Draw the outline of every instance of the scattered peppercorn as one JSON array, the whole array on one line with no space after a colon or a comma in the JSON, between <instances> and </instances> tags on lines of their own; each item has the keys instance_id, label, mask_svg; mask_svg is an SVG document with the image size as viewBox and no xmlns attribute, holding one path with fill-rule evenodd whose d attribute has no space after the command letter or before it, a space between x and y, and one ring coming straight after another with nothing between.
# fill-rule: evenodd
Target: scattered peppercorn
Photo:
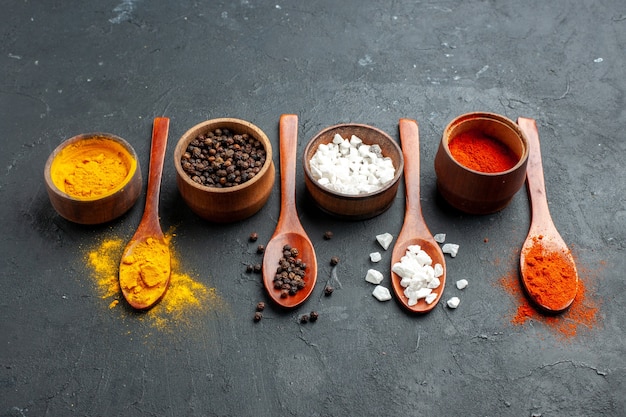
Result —
<instances>
[{"instance_id":1,"label":"scattered peppercorn","mask_svg":"<svg viewBox=\"0 0 626 417\"><path fill-rule=\"evenodd\" d=\"M249 239L251 242L255 242L258 238L258 234L255 232L254 232L250 234Z\"/></svg>"},{"instance_id":2,"label":"scattered peppercorn","mask_svg":"<svg viewBox=\"0 0 626 417\"><path fill-rule=\"evenodd\" d=\"M339 262L339 258L337 256L333 256L330 261L330 265L333 266L337 265Z\"/></svg>"},{"instance_id":3,"label":"scattered peppercorn","mask_svg":"<svg viewBox=\"0 0 626 417\"><path fill-rule=\"evenodd\" d=\"M246 272L249 273L253 272L254 268L254 266L249 264L247 265L246 266Z\"/></svg>"},{"instance_id":4,"label":"scattered peppercorn","mask_svg":"<svg viewBox=\"0 0 626 417\"><path fill-rule=\"evenodd\" d=\"M264 310L265 308L265 303L263 302L258 302L256 306L256 310L259 312Z\"/></svg>"},{"instance_id":5,"label":"scattered peppercorn","mask_svg":"<svg viewBox=\"0 0 626 417\"><path fill-rule=\"evenodd\" d=\"M184 172L195 182L205 186L219 188L235 186L246 182L256 176L266 162L266 152L262 143L248 134L237 134L227 129L215 129L214 131L199 135L190 142L180 161Z\"/></svg>"},{"instance_id":6,"label":"scattered peppercorn","mask_svg":"<svg viewBox=\"0 0 626 417\"><path fill-rule=\"evenodd\" d=\"M330 296L333 293L334 289L332 286L328 285L324 288L324 293L326 296Z\"/></svg>"},{"instance_id":7,"label":"scattered peppercorn","mask_svg":"<svg viewBox=\"0 0 626 417\"><path fill-rule=\"evenodd\" d=\"M311 323L317 320L319 316L319 313L315 311L311 311L310 315L309 315Z\"/></svg>"},{"instance_id":8,"label":"scattered peppercorn","mask_svg":"<svg viewBox=\"0 0 626 417\"><path fill-rule=\"evenodd\" d=\"M333 233L330 231L326 231L323 236L325 240L329 240L333 238Z\"/></svg>"},{"instance_id":9,"label":"scattered peppercorn","mask_svg":"<svg viewBox=\"0 0 626 417\"><path fill-rule=\"evenodd\" d=\"M257 273L261 272L262 268L261 264L256 263L253 267L254 272Z\"/></svg>"},{"instance_id":10,"label":"scattered peppercorn","mask_svg":"<svg viewBox=\"0 0 626 417\"><path fill-rule=\"evenodd\" d=\"M255 322L259 322L262 318L263 316L261 312L260 311L256 311L254 315L254 320Z\"/></svg>"},{"instance_id":11,"label":"scattered peppercorn","mask_svg":"<svg viewBox=\"0 0 626 417\"><path fill-rule=\"evenodd\" d=\"M305 314L300 317L300 322L303 323L307 323L309 320L309 316L306 314Z\"/></svg>"},{"instance_id":12,"label":"scattered peppercorn","mask_svg":"<svg viewBox=\"0 0 626 417\"><path fill-rule=\"evenodd\" d=\"M260 253L264 253L265 249L265 246L261 244L262 245L258 245L257 249L257 253L262 254Z\"/></svg>"}]
</instances>

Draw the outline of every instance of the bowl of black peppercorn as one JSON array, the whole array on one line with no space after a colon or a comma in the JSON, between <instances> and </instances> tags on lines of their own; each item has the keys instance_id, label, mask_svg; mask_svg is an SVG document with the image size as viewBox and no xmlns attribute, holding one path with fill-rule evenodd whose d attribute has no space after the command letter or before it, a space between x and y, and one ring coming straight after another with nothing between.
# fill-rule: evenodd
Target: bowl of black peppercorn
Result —
<instances>
[{"instance_id":1,"label":"bowl of black peppercorn","mask_svg":"<svg viewBox=\"0 0 626 417\"><path fill-rule=\"evenodd\" d=\"M174 159L178 189L183 199L195 214L207 220L218 223L227 223L242 220L255 214L265 205L271 193L275 179L275 168L270 140L262 130L248 121L232 118L220 118L205 121L190 128L178 141L174 154Z\"/></svg>"}]
</instances>

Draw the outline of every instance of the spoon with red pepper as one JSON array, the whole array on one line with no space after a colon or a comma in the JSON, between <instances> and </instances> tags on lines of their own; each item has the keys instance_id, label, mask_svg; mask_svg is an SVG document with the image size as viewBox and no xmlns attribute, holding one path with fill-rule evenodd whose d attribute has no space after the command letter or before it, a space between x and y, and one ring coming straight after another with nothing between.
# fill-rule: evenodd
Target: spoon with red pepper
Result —
<instances>
[{"instance_id":1,"label":"spoon with red pepper","mask_svg":"<svg viewBox=\"0 0 626 417\"><path fill-rule=\"evenodd\" d=\"M516 121L529 142L529 155L527 169L527 187L531 205L531 222L529 231L521 251L520 264L521 280L527 294L534 303L543 310L550 313L558 313L567 309L575 299L578 287L578 274L572 254L553 223L548 207L538 131L535 120L521 117Z\"/></svg>"}]
</instances>

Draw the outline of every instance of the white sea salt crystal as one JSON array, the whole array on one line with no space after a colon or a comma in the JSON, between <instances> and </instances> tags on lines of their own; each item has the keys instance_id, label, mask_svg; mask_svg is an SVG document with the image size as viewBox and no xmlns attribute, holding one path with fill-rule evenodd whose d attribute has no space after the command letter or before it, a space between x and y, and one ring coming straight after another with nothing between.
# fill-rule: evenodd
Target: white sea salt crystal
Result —
<instances>
[{"instance_id":1,"label":"white sea salt crystal","mask_svg":"<svg viewBox=\"0 0 626 417\"><path fill-rule=\"evenodd\" d=\"M437 297L437 293L432 293L425 297L425 302L428 304L432 304Z\"/></svg>"},{"instance_id":2,"label":"white sea salt crystal","mask_svg":"<svg viewBox=\"0 0 626 417\"><path fill-rule=\"evenodd\" d=\"M435 277L439 277L443 275L443 268L441 264L438 263L434 265L434 275Z\"/></svg>"},{"instance_id":3,"label":"white sea salt crystal","mask_svg":"<svg viewBox=\"0 0 626 417\"><path fill-rule=\"evenodd\" d=\"M451 258L456 256L458 252L459 246L458 244L447 243L442 246L442 251L445 255L445 253L450 254Z\"/></svg>"},{"instance_id":4,"label":"white sea salt crystal","mask_svg":"<svg viewBox=\"0 0 626 417\"><path fill-rule=\"evenodd\" d=\"M370 253L370 260L373 262L379 262L382 258L381 254L378 252L372 252L374 253Z\"/></svg>"},{"instance_id":5,"label":"white sea salt crystal","mask_svg":"<svg viewBox=\"0 0 626 417\"><path fill-rule=\"evenodd\" d=\"M380 285L377 285L374 289L372 293L372 294L377 300L382 302L385 301L391 300L391 294L388 288L384 287Z\"/></svg>"},{"instance_id":6,"label":"white sea salt crystal","mask_svg":"<svg viewBox=\"0 0 626 417\"><path fill-rule=\"evenodd\" d=\"M376 234L376 238L378 242L383 248L385 250L387 250L393 240L393 236L389 233L385 233L377 235Z\"/></svg>"},{"instance_id":7,"label":"white sea salt crystal","mask_svg":"<svg viewBox=\"0 0 626 417\"><path fill-rule=\"evenodd\" d=\"M400 285L405 289L403 293L408 300L408 305L412 306L418 303L419 300L428 297L432 301L437 297L437 293L432 291L440 287L441 282L438 276L441 276L442 271L442 267L439 263L432 267L432 258L417 245L410 245L400 260L392 265L392 271L400 277ZM440 273L437 277L435 273ZM434 293L434 298L430 295ZM437 267L437 272L434 268Z\"/></svg>"},{"instance_id":8,"label":"white sea salt crystal","mask_svg":"<svg viewBox=\"0 0 626 417\"><path fill-rule=\"evenodd\" d=\"M457 281L456 282L456 286L460 291L468 286L468 282L466 279L462 279Z\"/></svg>"},{"instance_id":9,"label":"white sea salt crystal","mask_svg":"<svg viewBox=\"0 0 626 417\"><path fill-rule=\"evenodd\" d=\"M450 308L454 309L458 307L460 303L460 299L457 297L451 297L447 302L447 306Z\"/></svg>"},{"instance_id":10,"label":"white sea salt crystal","mask_svg":"<svg viewBox=\"0 0 626 417\"><path fill-rule=\"evenodd\" d=\"M331 143L319 145L315 153L309 161L312 177L324 187L344 194L355 195L377 191L393 180L396 171L391 158L383 157L380 146L363 144L361 139L354 135L347 139L342 138L340 134L336 134ZM319 182L320 178L327 178L328 182Z\"/></svg>"},{"instance_id":11,"label":"white sea salt crystal","mask_svg":"<svg viewBox=\"0 0 626 417\"><path fill-rule=\"evenodd\" d=\"M383 274L380 272L374 269L369 269L367 272L365 279L366 281L376 285L380 284L383 280Z\"/></svg>"},{"instance_id":12,"label":"white sea salt crystal","mask_svg":"<svg viewBox=\"0 0 626 417\"><path fill-rule=\"evenodd\" d=\"M434 235L434 240L439 243L444 243L446 238L446 234L442 233L439 233Z\"/></svg>"}]
</instances>

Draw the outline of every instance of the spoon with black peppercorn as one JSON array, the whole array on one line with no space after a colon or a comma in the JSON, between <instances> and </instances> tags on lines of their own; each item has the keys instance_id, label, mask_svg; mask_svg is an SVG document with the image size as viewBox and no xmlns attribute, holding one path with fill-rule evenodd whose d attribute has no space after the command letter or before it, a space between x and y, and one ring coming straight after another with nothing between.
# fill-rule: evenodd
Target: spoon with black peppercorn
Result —
<instances>
[{"instance_id":1,"label":"spoon with black peppercorn","mask_svg":"<svg viewBox=\"0 0 626 417\"><path fill-rule=\"evenodd\" d=\"M535 119L519 117L517 123L529 142L529 154L526 175L528 193L531 205L531 223L528 234L521 251L520 262L521 280L527 294L534 303L547 313L559 313L569 308L576 296L578 288L578 275L575 263L571 252L558 231L551 217L547 200L539 137Z\"/></svg>"},{"instance_id":2,"label":"spoon with black peppercorn","mask_svg":"<svg viewBox=\"0 0 626 417\"><path fill-rule=\"evenodd\" d=\"M431 257L432 265L439 264L443 267L443 273L439 278L440 286L432 291L438 294L432 302L428 303L422 298L414 305L409 305L409 300L404 294L405 289L401 284L401 279L395 272L391 272L393 290L403 307L414 313L427 313L435 307L443 294L446 276L444 255L428 228L422 214L420 199L420 172L419 131L417 121L409 119L400 119L399 126L401 144L404 160L404 173L406 192L406 202L404 222L393 249L391 265L397 264L406 253L408 246L417 245Z\"/></svg>"},{"instance_id":3,"label":"spoon with black peppercorn","mask_svg":"<svg viewBox=\"0 0 626 417\"><path fill-rule=\"evenodd\" d=\"M280 185L281 189L280 212L276 228L272 237L265 248L262 270L264 285L268 294L273 301L284 308L293 308L301 304L309 297L313 290L317 279L317 262L314 248L299 220L297 212L295 199L298 121L297 115L289 114L283 114L280 118L279 128L280 154Z\"/></svg>"},{"instance_id":4,"label":"spoon with black peppercorn","mask_svg":"<svg viewBox=\"0 0 626 417\"><path fill-rule=\"evenodd\" d=\"M169 128L169 118L158 117L154 119L152 137L147 192L144 212L137 229L125 248L122 257L119 274L120 286L124 297L133 308L140 310L148 309L157 303L163 296L168 288L171 270L171 258L168 239L166 239L160 226L158 212L160 188Z\"/></svg>"}]
</instances>

